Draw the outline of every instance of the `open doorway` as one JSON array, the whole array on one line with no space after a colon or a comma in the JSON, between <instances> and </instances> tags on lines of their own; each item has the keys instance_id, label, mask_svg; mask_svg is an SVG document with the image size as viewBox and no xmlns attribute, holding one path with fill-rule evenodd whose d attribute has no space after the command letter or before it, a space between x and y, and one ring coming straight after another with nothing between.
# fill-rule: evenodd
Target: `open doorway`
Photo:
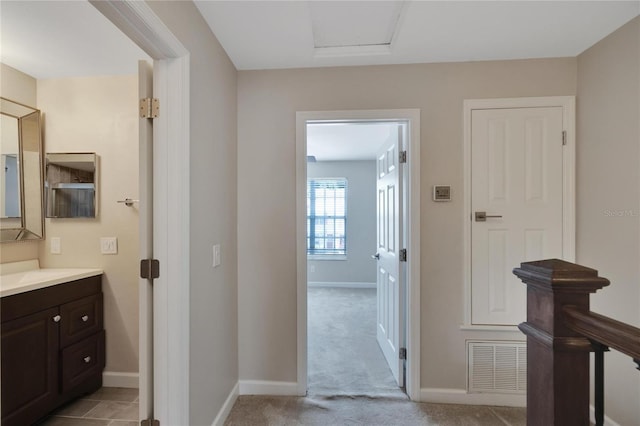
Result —
<instances>
[{"instance_id":1,"label":"open doorway","mask_svg":"<svg viewBox=\"0 0 640 426\"><path fill-rule=\"evenodd\" d=\"M105 295L105 323L107 327L107 370L102 384L118 387L138 387L136 349L150 351L146 340L138 341L137 312L144 307L136 303L137 279L139 272L136 240L141 231L137 226L136 211L140 203L117 203L128 198L153 199L154 227L139 226L161 237L153 242L153 256L162 261L160 277L156 281L154 316L158 319L153 330L156 335L154 358L140 356L150 364L157 364L153 390L146 380L141 380L140 419L156 418L170 424L187 424L189 411L189 378L188 372L189 349L189 235L188 230L189 182L187 173L189 161L189 53L146 2L123 0L100 1L29 5L15 2L11 10L3 8L3 48L7 46L9 30L4 23L30 37L17 37L22 41L37 41L38 51L23 48L11 49L22 57L37 60L48 73L63 64L75 74L70 90L60 91L49 82L32 91L34 98L21 101L28 104L39 104L35 92L44 106L45 121L51 124L45 135L45 150L50 151L93 151L98 152L101 178L98 220L59 221L47 231L47 235L59 237L62 242L60 253L53 256L46 241L27 253L16 253L17 257L39 258L46 267L100 266L103 271L103 291ZM154 174L160 177L152 191L141 188L137 198L132 183L138 178L137 143L138 98L134 80L122 82L120 74L110 71L128 49L118 46L104 46L101 42L109 39L108 32L124 38L127 45L138 45L131 59L132 69L124 74L134 73L138 58L153 58L155 95L161 102L164 111L154 123ZM103 236L117 236L120 240L117 256L96 254L97 241ZM79 72L85 66L98 71L99 76L110 83L93 85L89 91ZM81 119L73 119L67 110L57 106L67 102L84 113ZM64 52L91 46L73 60L65 60L57 48ZM25 7L25 21L9 18L12 9ZM45 31L52 24L63 23L69 38L60 38L62 31ZM113 98L124 90L130 96L123 105L115 105ZM102 114L106 102L112 111L110 115ZM127 227L120 226L119 219L127 218ZM3 62L7 57L8 49L3 49ZM95 120L87 119L87 115L98 116ZM99 140L105 143L93 149ZM86 10L84 14L70 8ZM115 116L119 121L108 121ZM81 23L77 29L72 23ZM104 76L119 74L114 78Z\"/></svg>"},{"instance_id":2,"label":"open doorway","mask_svg":"<svg viewBox=\"0 0 640 426\"><path fill-rule=\"evenodd\" d=\"M412 239L419 215L412 213L419 204L413 190L417 190L417 183L411 184L418 174L418 158L411 168L402 156L409 151L418 152L417 111L403 110L404 115L395 111L384 111L321 113L298 113L298 167L298 184L298 255L300 308L298 318L299 340L299 393L330 395L404 396L405 384L409 397L418 398L418 305L417 248L412 263L406 255L417 242L417 238ZM406 353L416 353L410 363Z\"/></svg>"},{"instance_id":3,"label":"open doorway","mask_svg":"<svg viewBox=\"0 0 640 426\"><path fill-rule=\"evenodd\" d=\"M153 160L139 165L147 171L147 183L141 186L141 198L146 195L153 213L153 226L146 222L139 227L143 238L154 237L151 246L141 243L141 255L159 260L159 274L153 280L153 295L141 288L140 307L141 318L148 319L140 327L140 387L139 418L150 423L157 421L172 424L187 424L189 416L189 375L183 373L188 370L190 297L189 292L189 233L184 230L188 228L189 202L189 180L184 171L189 169L190 143L188 120L189 102L189 52L147 4L129 0L91 1L94 6L129 38L135 41L153 60L153 97L158 99L165 113L160 113L153 121ZM148 186L150 174L153 179L152 191ZM153 326L149 326L149 318L153 318ZM146 169L152 165L153 171Z\"/></svg>"},{"instance_id":4,"label":"open doorway","mask_svg":"<svg viewBox=\"0 0 640 426\"><path fill-rule=\"evenodd\" d=\"M405 125L401 122L389 121L317 122L307 124L307 235L308 285L307 290L308 312L308 390L310 394L339 395L405 396L401 389L404 382L403 371L396 380L382 349L388 339L388 324L383 322L390 319L383 309L377 282L378 225L377 204L377 157L391 139L397 143L399 128ZM404 336L404 319L397 326L393 332ZM405 300L399 299L399 313L404 311Z\"/></svg>"}]
</instances>

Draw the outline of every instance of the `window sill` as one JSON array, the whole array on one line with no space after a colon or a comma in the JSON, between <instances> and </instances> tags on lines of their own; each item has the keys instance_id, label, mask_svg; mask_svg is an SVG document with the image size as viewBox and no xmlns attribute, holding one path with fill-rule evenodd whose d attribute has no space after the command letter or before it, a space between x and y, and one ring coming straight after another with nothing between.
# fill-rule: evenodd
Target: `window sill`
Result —
<instances>
[{"instance_id":1,"label":"window sill","mask_svg":"<svg viewBox=\"0 0 640 426\"><path fill-rule=\"evenodd\" d=\"M348 256L344 255L323 255L313 254L311 255L307 255L307 260L320 261L346 261Z\"/></svg>"}]
</instances>

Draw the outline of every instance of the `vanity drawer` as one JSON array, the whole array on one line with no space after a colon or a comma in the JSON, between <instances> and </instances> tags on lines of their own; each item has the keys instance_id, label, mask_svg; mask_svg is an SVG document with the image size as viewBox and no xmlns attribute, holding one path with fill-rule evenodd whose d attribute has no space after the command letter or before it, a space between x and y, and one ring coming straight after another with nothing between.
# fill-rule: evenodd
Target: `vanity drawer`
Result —
<instances>
[{"instance_id":1,"label":"vanity drawer","mask_svg":"<svg viewBox=\"0 0 640 426\"><path fill-rule=\"evenodd\" d=\"M68 391L81 384L92 376L101 375L105 364L104 354L105 336L104 330L97 333L85 339L66 348L61 351L61 367L62 371L61 382L62 393Z\"/></svg>"},{"instance_id":2,"label":"vanity drawer","mask_svg":"<svg viewBox=\"0 0 640 426\"><path fill-rule=\"evenodd\" d=\"M71 302L81 298L96 294L101 293L101 275L90 277L26 292L0 298L0 316L2 322L8 321L14 319L56 306Z\"/></svg>"},{"instance_id":3,"label":"vanity drawer","mask_svg":"<svg viewBox=\"0 0 640 426\"><path fill-rule=\"evenodd\" d=\"M103 297L101 292L60 306L61 325L60 332L60 345L62 348L79 341L86 337L95 333L103 328Z\"/></svg>"}]
</instances>

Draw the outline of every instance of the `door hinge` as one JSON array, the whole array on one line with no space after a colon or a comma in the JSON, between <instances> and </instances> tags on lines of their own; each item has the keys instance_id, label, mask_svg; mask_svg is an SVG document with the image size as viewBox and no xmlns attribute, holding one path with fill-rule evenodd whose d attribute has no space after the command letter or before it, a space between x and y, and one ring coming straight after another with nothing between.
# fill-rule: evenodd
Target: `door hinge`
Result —
<instances>
[{"instance_id":1,"label":"door hinge","mask_svg":"<svg viewBox=\"0 0 640 426\"><path fill-rule=\"evenodd\" d=\"M144 259L140 261L140 277L144 279L155 279L159 278L159 261L155 259Z\"/></svg>"},{"instance_id":2,"label":"door hinge","mask_svg":"<svg viewBox=\"0 0 640 426\"><path fill-rule=\"evenodd\" d=\"M144 98L140 100L139 106L140 108L140 118L154 118L158 117L159 113L159 99L155 98Z\"/></svg>"},{"instance_id":3,"label":"door hinge","mask_svg":"<svg viewBox=\"0 0 640 426\"><path fill-rule=\"evenodd\" d=\"M407 249L401 249L399 254L400 260L400 261L405 262L407 261Z\"/></svg>"},{"instance_id":4,"label":"door hinge","mask_svg":"<svg viewBox=\"0 0 640 426\"><path fill-rule=\"evenodd\" d=\"M566 131L562 131L562 144L563 146L567 144L567 133Z\"/></svg>"},{"instance_id":5,"label":"door hinge","mask_svg":"<svg viewBox=\"0 0 640 426\"><path fill-rule=\"evenodd\" d=\"M399 154L399 163L406 163L407 161L407 151L400 151Z\"/></svg>"},{"instance_id":6,"label":"door hinge","mask_svg":"<svg viewBox=\"0 0 640 426\"><path fill-rule=\"evenodd\" d=\"M142 425L140 426L160 426L160 422L159 420L151 419L145 419L147 420L142 420L140 424Z\"/></svg>"},{"instance_id":7,"label":"door hinge","mask_svg":"<svg viewBox=\"0 0 640 426\"><path fill-rule=\"evenodd\" d=\"M399 353L399 359L404 360L408 359L407 358L407 349L405 348L400 348Z\"/></svg>"}]
</instances>

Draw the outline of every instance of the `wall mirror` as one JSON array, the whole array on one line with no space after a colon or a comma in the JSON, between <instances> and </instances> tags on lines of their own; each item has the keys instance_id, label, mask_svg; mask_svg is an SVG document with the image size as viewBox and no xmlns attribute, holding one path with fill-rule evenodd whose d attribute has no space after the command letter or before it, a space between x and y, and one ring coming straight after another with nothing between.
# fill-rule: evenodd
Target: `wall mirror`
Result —
<instances>
[{"instance_id":1,"label":"wall mirror","mask_svg":"<svg viewBox=\"0 0 640 426\"><path fill-rule=\"evenodd\" d=\"M47 153L45 162L46 174L45 186L46 190L46 217L51 218L95 218L97 211L97 155L93 153Z\"/></svg>"},{"instance_id":2,"label":"wall mirror","mask_svg":"<svg viewBox=\"0 0 640 426\"><path fill-rule=\"evenodd\" d=\"M42 146L40 120L41 115L39 110L20 104L4 98L0 98L0 159L3 172L0 176L0 242L44 239L43 187L43 173Z\"/></svg>"}]
</instances>

